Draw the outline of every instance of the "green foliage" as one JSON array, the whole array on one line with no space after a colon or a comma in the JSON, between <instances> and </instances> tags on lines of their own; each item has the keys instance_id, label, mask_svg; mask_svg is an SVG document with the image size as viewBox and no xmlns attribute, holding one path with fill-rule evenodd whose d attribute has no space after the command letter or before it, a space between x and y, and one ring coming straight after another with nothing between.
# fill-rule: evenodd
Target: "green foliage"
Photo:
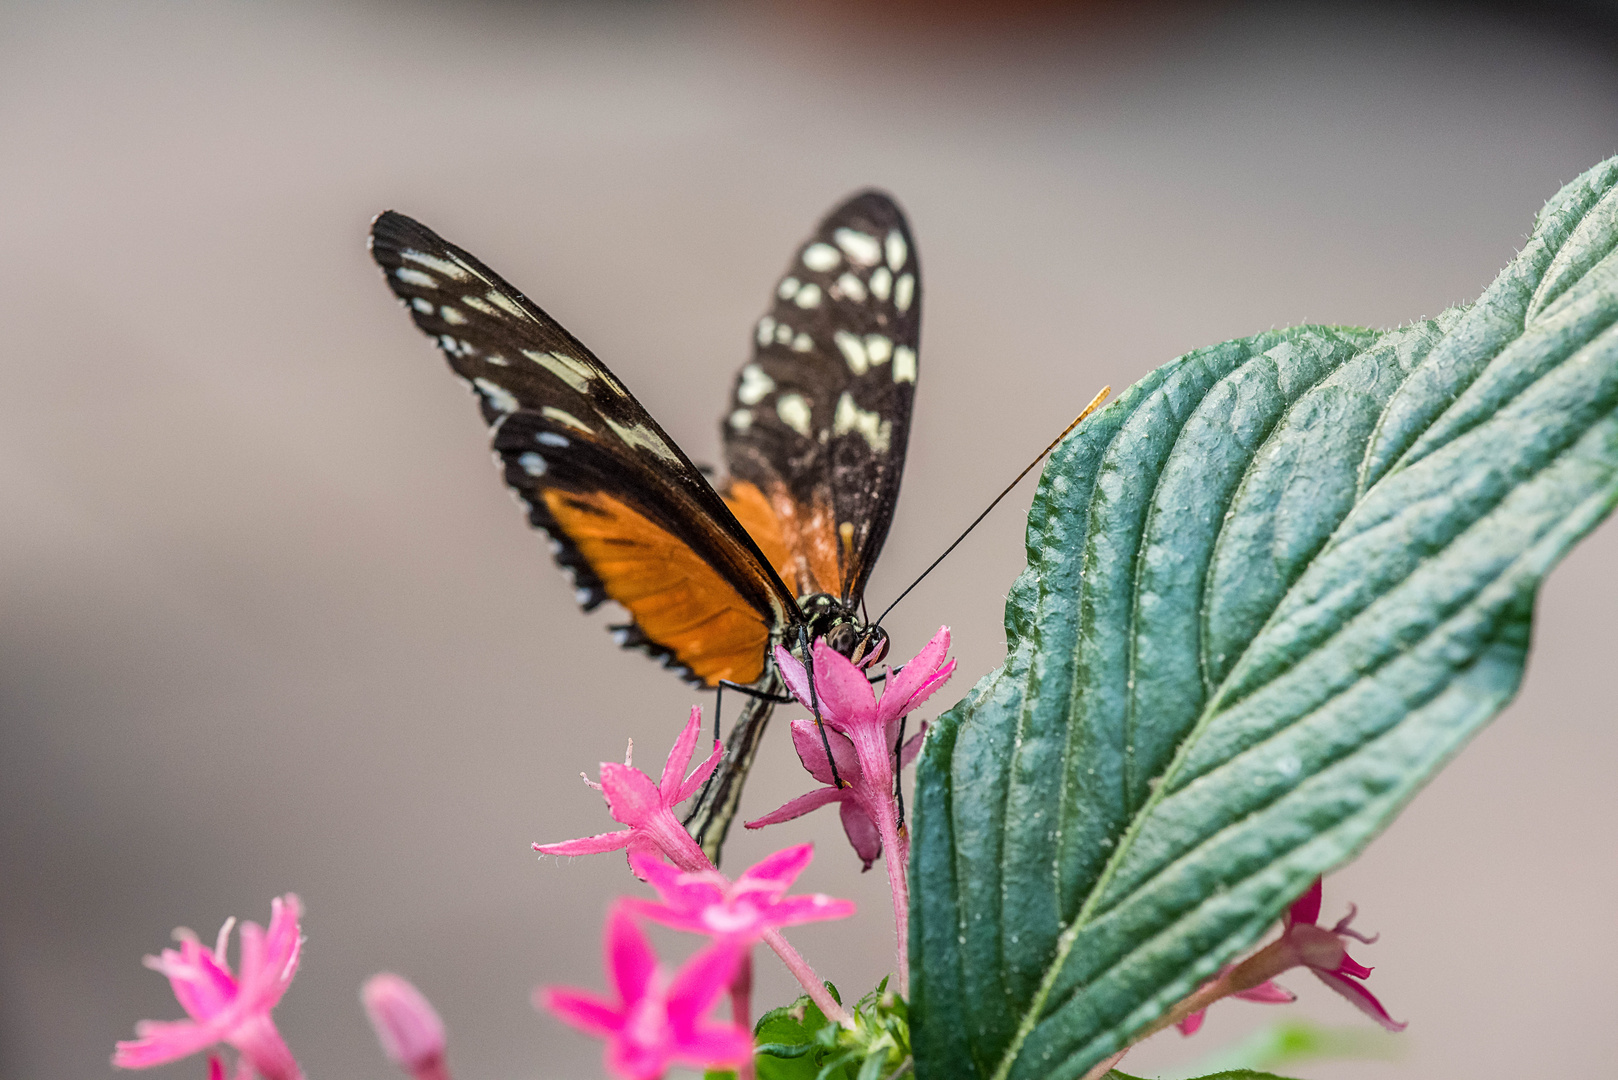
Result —
<instances>
[{"instance_id":1,"label":"green foliage","mask_svg":"<svg viewBox=\"0 0 1618 1080\"><path fill-rule=\"evenodd\" d=\"M1050 458L1028 519L1028 567L1008 595L1008 659L932 729L918 770L912 869L911 958L917 1071L922 1080L1075 1080L1257 940L1312 878L1355 855L1516 691L1525 662L1534 596L1546 572L1618 502L1618 161L1609 161L1563 189L1543 211L1525 248L1475 304L1390 333L1322 326L1281 330L1200 350L1158 369L1081 427Z\"/></svg>"},{"instance_id":2,"label":"green foliage","mask_svg":"<svg viewBox=\"0 0 1618 1080\"><path fill-rule=\"evenodd\" d=\"M1275 1074L1245 1069L1237 1069L1206 1075L1195 1080L1288 1080L1288 1078L1276 1076ZM1107 1075L1106 1080L1142 1080L1142 1078L1133 1077L1113 1069Z\"/></svg>"},{"instance_id":3,"label":"green foliage","mask_svg":"<svg viewBox=\"0 0 1618 1080\"><path fill-rule=\"evenodd\" d=\"M805 995L789 1006L766 1013L755 1026L756 1070L759 1080L882 1080L906 1064L911 1055L907 1003L887 991L886 978L853 1006L855 1026L851 1031L828 1021L818 1007ZM827 988L840 1003L835 988L827 984Z\"/></svg>"},{"instance_id":4,"label":"green foliage","mask_svg":"<svg viewBox=\"0 0 1618 1080\"><path fill-rule=\"evenodd\" d=\"M1197 1063L1178 1072L1165 1073L1161 1080L1171 1080L1176 1076L1200 1077L1205 1074L1244 1069L1277 1069L1311 1061L1332 1060L1390 1060L1396 1058L1407 1045L1400 1036L1369 1026L1326 1028L1301 1020L1286 1020L1262 1029L1233 1045L1214 1052Z\"/></svg>"}]
</instances>

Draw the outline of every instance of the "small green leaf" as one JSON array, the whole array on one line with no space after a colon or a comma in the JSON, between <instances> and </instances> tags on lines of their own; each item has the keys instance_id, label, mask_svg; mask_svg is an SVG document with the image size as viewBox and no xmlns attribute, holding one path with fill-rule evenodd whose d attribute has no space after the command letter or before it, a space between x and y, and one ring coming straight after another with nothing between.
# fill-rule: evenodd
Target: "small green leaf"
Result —
<instances>
[{"instance_id":1,"label":"small green leaf","mask_svg":"<svg viewBox=\"0 0 1618 1080\"><path fill-rule=\"evenodd\" d=\"M1050 458L1028 519L1028 566L1007 597L1008 660L931 729L918 771L913 826L911 945L915 1054L919 1080L1076 1080L1257 940L1314 877L1354 856L1518 689L1526 656L1534 597L1544 576L1618 501L1618 159L1574 181L1545 207L1525 248L1475 304L1393 332L1303 326L1202 349L1158 369L1081 427Z\"/></svg>"}]
</instances>

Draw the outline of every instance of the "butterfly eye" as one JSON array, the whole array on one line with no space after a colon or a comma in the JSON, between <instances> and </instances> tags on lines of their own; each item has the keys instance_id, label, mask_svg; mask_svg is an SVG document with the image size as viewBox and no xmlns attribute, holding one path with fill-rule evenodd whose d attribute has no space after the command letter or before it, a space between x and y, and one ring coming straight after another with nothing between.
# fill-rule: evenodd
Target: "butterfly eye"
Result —
<instances>
[{"instance_id":1,"label":"butterfly eye","mask_svg":"<svg viewBox=\"0 0 1618 1080\"><path fill-rule=\"evenodd\" d=\"M857 650L851 658L859 667L868 668L885 659L889 649L889 638L881 628L872 626L867 628Z\"/></svg>"},{"instance_id":2,"label":"butterfly eye","mask_svg":"<svg viewBox=\"0 0 1618 1080\"><path fill-rule=\"evenodd\" d=\"M826 634L824 639L828 647L843 656L855 659L855 649L863 643L859 633L853 623L843 622L832 627Z\"/></svg>"}]
</instances>

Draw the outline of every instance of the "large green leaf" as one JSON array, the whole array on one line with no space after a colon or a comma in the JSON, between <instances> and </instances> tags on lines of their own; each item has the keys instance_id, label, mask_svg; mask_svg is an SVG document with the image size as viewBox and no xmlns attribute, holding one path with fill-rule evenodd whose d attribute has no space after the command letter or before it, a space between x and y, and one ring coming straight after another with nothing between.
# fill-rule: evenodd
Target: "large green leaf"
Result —
<instances>
[{"instance_id":1,"label":"large green leaf","mask_svg":"<svg viewBox=\"0 0 1618 1080\"><path fill-rule=\"evenodd\" d=\"M1517 690L1525 661L1534 595L1545 573L1618 502L1618 159L1571 183L1546 206L1526 247L1476 304L1391 333L1318 326L1273 332L1191 353L1154 372L1081 428L1051 456L1028 520L1028 566L1007 599L1008 660L935 726L918 769L912 878L911 956L917 1073L924 1080L1077 1078L1255 941L1312 878L1352 857Z\"/></svg>"}]
</instances>

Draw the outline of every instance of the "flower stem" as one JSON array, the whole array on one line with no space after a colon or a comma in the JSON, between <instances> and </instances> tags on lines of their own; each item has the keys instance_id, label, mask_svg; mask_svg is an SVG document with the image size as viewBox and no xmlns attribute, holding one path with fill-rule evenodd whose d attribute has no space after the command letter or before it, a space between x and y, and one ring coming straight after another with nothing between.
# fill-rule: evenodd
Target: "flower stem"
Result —
<instances>
[{"instance_id":1,"label":"flower stem","mask_svg":"<svg viewBox=\"0 0 1618 1080\"><path fill-rule=\"evenodd\" d=\"M854 1026L852 1016L830 994L811 968L792 945L788 943L778 930L772 928L765 931L761 937L777 954L803 987L808 995L828 1019L850 1029Z\"/></svg>"},{"instance_id":2,"label":"flower stem","mask_svg":"<svg viewBox=\"0 0 1618 1080\"><path fill-rule=\"evenodd\" d=\"M891 800L876 817L882 841L885 865L892 897L896 939L896 978L899 995L908 999L908 832L901 834L896 823L896 805Z\"/></svg>"}]
</instances>

